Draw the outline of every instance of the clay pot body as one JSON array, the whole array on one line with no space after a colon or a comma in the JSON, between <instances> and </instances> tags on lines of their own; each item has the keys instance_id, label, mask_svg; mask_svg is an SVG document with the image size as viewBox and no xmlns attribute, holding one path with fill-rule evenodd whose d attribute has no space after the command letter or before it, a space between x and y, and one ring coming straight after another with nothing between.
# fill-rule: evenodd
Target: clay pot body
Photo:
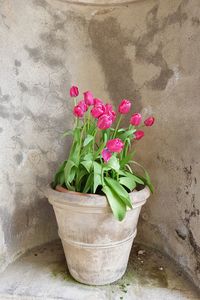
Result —
<instances>
[{"instance_id":1,"label":"clay pot body","mask_svg":"<svg viewBox=\"0 0 200 300\"><path fill-rule=\"evenodd\" d=\"M142 206L146 201L150 194L149 190L146 186L143 190L130 192L133 205L133 209L127 211L125 219L121 222L117 221L112 214L110 207L105 196L90 194L85 194L69 191L60 187L60 192L48 187L46 194L54 209L58 225L59 235L62 241L68 267L71 274L76 280L82 283L92 285L102 285L111 283L121 278L126 270L132 244L137 232L137 225L140 212Z\"/></svg>"}]
</instances>

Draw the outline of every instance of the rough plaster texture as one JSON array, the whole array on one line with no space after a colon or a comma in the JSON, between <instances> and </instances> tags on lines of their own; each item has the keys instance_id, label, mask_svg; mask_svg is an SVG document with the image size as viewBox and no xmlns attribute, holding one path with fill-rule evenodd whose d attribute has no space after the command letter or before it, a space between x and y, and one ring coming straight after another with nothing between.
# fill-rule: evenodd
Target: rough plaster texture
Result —
<instances>
[{"instance_id":1,"label":"rough plaster texture","mask_svg":"<svg viewBox=\"0 0 200 300\"><path fill-rule=\"evenodd\" d=\"M199 100L199 92L200 62L199 58L200 42L200 0L144 0L127 5L106 7L73 5L64 1L48 0L0 0L0 58L1 62L0 75L1 99L0 106L1 166L1 207L0 236L1 266L5 265L18 254L28 248L56 237L56 227L51 207L44 198L42 188L50 179L57 165L65 156L70 142L59 138L62 131L72 126L70 111L70 103L66 102L68 89L71 83L78 83L81 90L91 88L97 96L108 99L117 105L122 97L134 99L135 111L142 111L145 116L153 112L157 120L155 127L147 130L146 137L136 147L141 149L137 157L149 170L156 188L154 194L142 213L138 238L143 242L164 250L183 266L198 285L200 278L200 235L199 172L199 132L198 119L200 111Z\"/></svg>"}]
</instances>

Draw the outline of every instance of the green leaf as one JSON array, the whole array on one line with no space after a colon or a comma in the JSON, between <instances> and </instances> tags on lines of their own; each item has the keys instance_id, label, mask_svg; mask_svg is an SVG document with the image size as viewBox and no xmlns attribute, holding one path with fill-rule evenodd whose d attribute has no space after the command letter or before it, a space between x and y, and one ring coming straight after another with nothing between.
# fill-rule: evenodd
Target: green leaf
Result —
<instances>
[{"instance_id":1,"label":"green leaf","mask_svg":"<svg viewBox=\"0 0 200 300\"><path fill-rule=\"evenodd\" d=\"M89 173L91 174L89 175L87 180L86 183L85 187L84 188L83 193L86 193L90 190L92 190L94 174L93 173Z\"/></svg>"},{"instance_id":2,"label":"green leaf","mask_svg":"<svg viewBox=\"0 0 200 300\"><path fill-rule=\"evenodd\" d=\"M124 219L126 212L126 206L125 204L120 198L117 194L115 194L113 190L109 187L105 185L102 190L105 194L109 203L114 216L117 220L122 221Z\"/></svg>"},{"instance_id":3,"label":"green leaf","mask_svg":"<svg viewBox=\"0 0 200 300\"><path fill-rule=\"evenodd\" d=\"M59 167L57 173L59 173L63 171L64 171L65 166L67 162L67 160L65 160Z\"/></svg>"},{"instance_id":4,"label":"green leaf","mask_svg":"<svg viewBox=\"0 0 200 300\"><path fill-rule=\"evenodd\" d=\"M89 160L87 161L82 161L81 164L85 167L89 174L93 163L94 162Z\"/></svg>"},{"instance_id":5,"label":"green leaf","mask_svg":"<svg viewBox=\"0 0 200 300\"><path fill-rule=\"evenodd\" d=\"M95 160L97 158L100 153L101 155L101 153L104 148L106 144L105 143L101 143L101 146L99 148L96 152L94 158L95 156Z\"/></svg>"},{"instance_id":6,"label":"green leaf","mask_svg":"<svg viewBox=\"0 0 200 300\"><path fill-rule=\"evenodd\" d=\"M93 154L91 153L89 153L85 155L83 159L84 160L93 160Z\"/></svg>"},{"instance_id":7,"label":"green leaf","mask_svg":"<svg viewBox=\"0 0 200 300\"><path fill-rule=\"evenodd\" d=\"M128 207L132 208L132 205L130 197L128 193L119 182L111 178L106 177L105 180L106 184L117 194L120 198Z\"/></svg>"},{"instance_id":8,"label":"green leaf","mask_svg":"<svg viewBox=\"0 0 200 300\"><path fill-rule=\"evenodd\" d=\"M129 130L128 130L125 132L119 135L120 139L124 140L130 136L133 135L134 132L136 132L136 129L131 129Z\"/></svg>"},{"instance_id":9,"label":"green leaf","mask_svg":"<svg viewBox=\"0 0 200 300\"><path fill-rule=\"evenodd\" d=\"M70 130L72 129L66 131L62 134L62 138L66 136L73 135L74 131L75 130Z\"/></svg>"},{"instance_id":10,"label":"green leaf","mask_svg":"<svg viewBox=\"0 0 200 300\"><path fill-rule=\"evenodd\" d=\"M126 164L125 166L132 175L133 173L133 172L129 164Z\"/></svg>"},{"instance_id":11,"label":"green leaf","mask_svg":"<svg viewBox=\"0 0 200 300\"><path fill-rule=\"evenodd\" d=\"M101 174L102 170L102 165L94 161L94 165L93 163L94 168L94 172L97 174Z\"/></svg>"},{"instance_id":12,"label":"green leaf","mask_svg":"<svg viewBox=\"0 0 200 300\"><path fill-rule=\"evenodd\" d=\"M75 140L79 142L80 140L80 134L81 128L77 128L79 127L75 128L74 132L74 136Z\"/></svg>"},{"instance_id":13,"label":"green leaf","mask_svg":"<svg viewBox=\"0 0 200 300\"><path fill-rule=\"evenodd\" d=\"M102 180L101 175L102 171L102 167L99 163L95 162L93 163L94 169L94 180L93 189L93 193L95 193L98 186L102 185Z\"/></svg>"},{"instance_id":14,"label":"green leaf","mask_svg":"<svg viewBox=\"0 0 200 300\"><path fill-rule=\"evenodd\" d=\"M76 175L76 179L75 183L76 191L80 192L81 191L81 187L82 185L85 181L86 174L88 178L88 171L84 168L86 167L82 167L81 164Z\"/></svg>"},{"instance_id":15,"label":"green leaf","mask_svg":"<svg viewBox=\"0 0 200 300\"><path fill-rule=\"evenodd\" d=\"M72 171L72 169L75 165L75 163L73 161L69 160L68 160L66 165L64 169L65 181L66 187L69 182L70 184L73 179L72 180L73 175L72 177L71 172L75 173Z\"/></svg>"},{"instance_id":16,"label":"green leaf","mask_svg":"<svg viewBox=\"0 0 200 300\"><path fill-rule=\"evenodd\" d=\"M134 181L140 184L144 184L144 181L140 180L142 179L140 178L139 177L128 172L124 172L126 175L127 176L133 180Z\"/></svg>"},{"instance_id":17,"label":"green leaf","mask_svg":"<svg viewBox=\"0 0 200 300\"><path fill-rule=\"evenodd\" d=\"M75 191L75 190L74 186L71 186L70 183L65 183L68 190L71 191Z\"/></svg>"},{"instance_id":18,"label":"green leaf","mask_svg":"<svg viewBox=\"0 0 200 300\"><path fill-rule=\"evenodd\" d=\"M112 169L116 171L119 171L120 168L119 159L114 156L112 156L106 165L106 166L111 168Z\"/></svg>"},{"instance_id":19,"label":"green leaf","mask_svg":"<svg viewBox=\"0 0 200 300\"><path fill-rule=\"evenodd\" d=\"M72 167L68 177L68 182L71 183L74 179L77 171L77 167L75 166L73 167Z\"/></svg>"},{"instance_id":20,"label":"green leaf","mask_svg":"<svg viewBox=\"0 0 200 300\"><path fill-rule=\"evenodd\" d=\"M119 181L120 183L121 184L128 188L130 191L133 191L136 186L135 180L134 182L131 178L127 177L120 177Z\"/></svg>"},{"instance_id":21,"label":"green leaf","mask_svg":"<svg viewBox=\"0 0 200 300\"><path fill-rule=\"evenodd\" d=\"M89 135L87 135L84 141L83 146L85 147L86 146L93 141L94 137L95 136Z\"/></svg>"},{"instance_id":22,"label":"green leaf","mask_svg":"<svg viewBox=\"0 0 200 300\"><path fill-rule=\"evenodd\" d=\"M93 193L95 193L97 188L97 187L102 185L102 180L101 175L97 174L94 173L94 178L93 189Z\"/></svg>"},{"instance_id":23,"label":"green leaf","mask_svg":"<svg viewBox=\"0 0 200 300\"><path fill-rule=\"evenodd\" d=\"M62 171L57 173L56 173L53 184L54 189L58 184L60 185L63 185L65 181L64 172Z\"/></svg>"},{"instance_id":24,"label":"green leaf","mask_svg":"<svg viewBox=\"0 0 200 300\"><path fill-rule=\"evenodd\" d=\"M84 167L80 169L77 175L77 182L79 183L83 177L87 174L88 174L88 171L84 168L86 167Z\"/></svg>"},{"instance_id":25,"label":"green leaf","mask_svg":"<svg viewBox=\"0 0 200 300\"><path fill-rule=\"evenodd\" d=\"M126 141L129 147L130 145L131 147L131 139L129 138L127 138ZM135 149L133 152L135 153Z\"/></svg>"},{"instance_id":26,"label":"green leaf","mask_svg":"<svg viewBox=\"0 0 200 300\"><path fill-rule=\"evenodd\" d=\"M145 174L146 182L149 188L152 193L154 192L154 188L151 182L150 176L149 175L145 169Z\"/></svg>"},{"instance_id":27,"label":"green leaf","mask_svg":"<svg viewBox=\"0 0 200 300\"><path fill-rule=\"evenodd\" d=\"M127 130L123 128L121 128L117 130L117 133L125 132ZM115 128L110 128L110 131L113 131L111 132L115 131Z\"/></svg>"},{"instance_id":28,"label":"green leaf","mask_svg":"<svg viewBox=\"0 0 200 300\"><path fill-rule=\"evenodd\" d=\"M69 160L73 161L76 166L78 167L78 166L80 159L80 152L81 146L80 139L78 142L74 142L72 146L70 151Z\"/></svg>"},{"instance_id":29,"label":"green leaf","mask_svg":"<svg viewBox=\"0 0 200 300\"><path fill-rule=\"evenodd\" d=\"M143 184L146 184L149 188L152 193L154 192L154 188L151 182L149 174L147 172L143 166L135 161L132 161L130 162L138 166L143 170L145 174L145 178L141 176L137 176L137 178L139 178L143 180Z\"/></svg>"},{"instance_id":30,"label":"green leaf","mask_svg":"<svg viewBox=\"0 0 200 300\"><path fill-rule=\"evenodd\" d=\"M124 157L120 162L120 166L123 167L132 159L135 152L134 150L133 152L132 152Z\"/></svg>"}]
</instances>

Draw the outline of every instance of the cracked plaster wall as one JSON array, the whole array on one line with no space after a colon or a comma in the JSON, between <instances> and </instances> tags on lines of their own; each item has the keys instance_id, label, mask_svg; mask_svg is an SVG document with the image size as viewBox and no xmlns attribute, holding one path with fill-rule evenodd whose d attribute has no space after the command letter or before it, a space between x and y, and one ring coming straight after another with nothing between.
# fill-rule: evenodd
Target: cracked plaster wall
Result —
<instances>
[{"instance_id":1,"label":"cracked plaster wall","mask_svg":"<svg viewBox=\"0 0 200 300\"><path fill-rule=\"evenodd\" d=\"M106 7L74 5L61 1L51 0L0 0L0 125L1 151L0 162L1 172L0 177L1 200L0 209L0 256L2 268L26 249L53 239L57 237L53 212L43 195L43 188L50 180L58 164L66 155L70 141L59 139L62 131L72 126L71 107L67 92L71 83L77 83L82 90L91 89L99 97L110 100L116 105L124 98L134 99L135 111L141 111L145 115L153 113L156 118L156 125L151 129L146 130L146 137L136 145L139 151L136 158L150 171L155 187L155 192L142 212L139 229L138 240L165 251L180 263L198 285L200 278L200 259L199 172L199 132L198 119L200 111L199 102L200 56L200 0L143 0L127 5Z\"/></svg>"}]
</instances>

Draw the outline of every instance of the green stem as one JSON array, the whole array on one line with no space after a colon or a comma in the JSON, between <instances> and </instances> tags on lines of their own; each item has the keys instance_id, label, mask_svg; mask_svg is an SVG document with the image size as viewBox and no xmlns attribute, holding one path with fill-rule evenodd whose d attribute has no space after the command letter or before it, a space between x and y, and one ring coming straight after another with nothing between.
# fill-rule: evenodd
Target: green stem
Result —
<instances>
[{"instance_id":1,"label":"green stem","mask_svg":"<svg viewBox=\"0 0 200 300\"><path fill-rule=\"evenodd\" d=\"M80 144L81 144L79 152L79 156L80 158L80 154L82 149L82 141L83 143L82 139L83 141L83 136L85 129L86 122L85 124L84 122L83 127L81 133L80 140Z\"/></svg>"},{"instance_id":2,"label":"green stem","mask_svg":"<svg viewBox=\"0 0 200 300\"><path fill-rule=\"evenodd\" d=\"M76 128L78 125L78 119L79 118L75 117L75 123L74 127ZM78 105L77 104L77 102L76 98L72 98L74 99L74 106Z\"/></svg>"},{"instance_id":3,"label":"green stem","mask_svg":"<svg viewBox=\"0 0 200 300\"><path fill-rule=\"evenodd\" d=\"M106 186L105 185L104 178L104 171L102 166L103 164L102 158L100 158L101 166L102 167L101 170L101 175L102 187Z\"/></svg>"},{"instance_id":4,"label":"green stem","mask_svg":"<svg viewBox=\"0 0 200 300\"><path fill-rule=\"evenodd\" d=\"M89 107L88 112L89 113L87 122L88 126L88 132L90 128L91 112L91 107Z\"/></svg>"},{"instance_id":5,"label":"green stem","mask_svg":"<svg viewBox=\"0 0 200 300\"><path fill-rule=\"evenodd\" d=\"M118 129L121 121L122 119L122 115L120 115L119 119L116 126L114 133L113 138L114 139L116 135Z\"/></svg>"},{"instance_id":6,"label":"green stem","mask_svg":"<svg viewBox=\"0 0 200 300\"><path fill-rule=\"evenodd\" d=\"M93 156L94 158L95 148L95 144L96 140L95 140L97 132L97 130L95 130L93 141Z\"/></svg>"}]
</instances>

